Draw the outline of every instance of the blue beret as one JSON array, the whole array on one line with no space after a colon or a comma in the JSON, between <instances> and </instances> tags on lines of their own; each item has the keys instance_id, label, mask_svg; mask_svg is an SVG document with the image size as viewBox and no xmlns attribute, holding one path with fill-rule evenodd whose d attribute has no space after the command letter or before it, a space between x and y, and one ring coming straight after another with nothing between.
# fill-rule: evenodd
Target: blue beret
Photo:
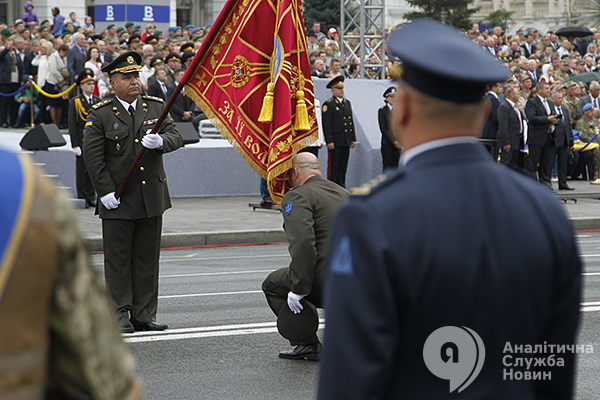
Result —
<instances>
[{"instance_id":1,"label":"blue beret","mask_svg":"<svg viewBox=\"0 0 600 400\"><path fill-rule=\"evenodd\" d=\"M135 24L134 29L141 29L141 26L140 25L136 25Z\"/></svg>"},{"instance_id":2,"label":"blue beret","mask_svg":"<svg viewBox=\"0 0 600 400\"><path fill-rule=\"evenodd\" d=\"M194 25L190 24L189 24L184 28L187 29L194 28Z\"/></svg>"},{"instance_id":3,"label":"blue beret","mask_svg":"<svg viewBox=\"0 0 600 400\"><path fill-rule=\"evenodd\" d=\"M399 58L402 63L400 70L392 73L393 77L404 82L420 92L439 99L462 104L475 103L482 100L486 92L487 85L508 80L510 71L493 56L474 43L456 29L452 27L433 20L422 19L408 23L393 32L388 42L388 47L391 53Z\"/></svg>"},{"instance_id":4,"label":"blue beret","mask_svg":"<svg viewBox=\"0 0 600 400\"><path fill-rule=\"evenodd\" d=\"M592 103L588 103L583 106L583 111L586 111L594 107Z\"/></svg>"},{"instance_id":5,"label":"blue beret","mask_svg":"<svg viewBox=\"0 0 600 400\"><path fill-rule=\"evenodd\" d=\"M196 28L192 30L192 34L193 34L199 31L201 29L198 28Z\"/></svg>"},{"instance_id":6,"label":"blue beret","mask_svg":"<svg viewBox=\"0 0 600 400\"><path fill-rule=\"evenodd\" d=\"M179 28L177 27L169 27L168 30L170 32L174 32Z\"/></svg>"}]
</instances>

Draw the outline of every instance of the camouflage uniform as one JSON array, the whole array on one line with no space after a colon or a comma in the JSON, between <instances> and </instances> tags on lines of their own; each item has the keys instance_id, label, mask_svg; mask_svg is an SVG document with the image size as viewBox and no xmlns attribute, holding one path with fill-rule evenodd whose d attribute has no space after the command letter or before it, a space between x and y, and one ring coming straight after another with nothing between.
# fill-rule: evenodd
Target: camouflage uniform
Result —
<instances>
[{"instance_id":1,"label":"camouflage uniform","mask_svg":"<svg viewBox=\"0 0 600 400\"><path fill-rule=\"evenodd\" d=\"M596 129L600 126L600 120L593 118L591 125L584 117L577 122L575 129L579 132L580 140L586 143L591 140L596 133ZM592 180L598 179L598 166L599 158L598 156L599 152L598 147L592 150L593 157L593 168L594 170ZM600 144L600 141L598 137L594 138L594 143Z\"/></svg>"},{"instance_id":2,"label":"camouflage uniform","mask_svg":"<svg viewBox=\"0 0 600 400\"><path fill-rule=\"evenodd\" d=\"M565 106L569 112L569 115L573 124L576 124L578 120L578 115L577 106L580 98L574 97L565 96L563 102L563 106Z\"/></svg>"},{"instance_id":3,"label":"camouflage uniform","mask_svg":"<svg viewBox=\"0 0 600 400\"><path fill-rule=\"evenodd\" d=\"M20 155L24 188L20 201L25 227L22 235L13 234L14 242L8 247L17 251L14 261L3 265L11 272L0 302L0 398L37 400L42 399L128 399L138 399L142 397L141 383L135 378L133 356L119 334L115 317L100 279L90 266L89 254L78 231L77 222L69 200L35 170L28 156ZM0 157L18 157L8 152L0 151Z\"/></svg>"},{"instance_id":4,"label":"camouflage uniform","mask_svg":"<svg viewBox=\"0 0 600 400\"><path fill-rule=\"evenodd\" d=\"M566 73L561 72L563 71L558 70L556 71L555 72L555 79L560 80L561 83L564 83L569 77L570 76Z\"/></svg>"}]
</instances>

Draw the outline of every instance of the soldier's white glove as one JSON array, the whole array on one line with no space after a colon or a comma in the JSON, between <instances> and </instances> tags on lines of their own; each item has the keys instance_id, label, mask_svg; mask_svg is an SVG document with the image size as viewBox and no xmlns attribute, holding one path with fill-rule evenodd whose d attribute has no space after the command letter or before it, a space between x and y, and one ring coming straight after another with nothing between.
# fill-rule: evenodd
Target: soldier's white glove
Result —
<instances>
[{"instance_id":1,"label":"soldier's white glove","mask_svg":"<svg viewBox=\"0 0 600 400\"><path fill-rule=\"evenodd\" d=\"M294 314L298 314L299 313L303 310L303 307L299 301L308 295L300 295L296 294L291 291L288 294L287 298L287 302L290 309Z\"/></svg>"},{"instance_id":2,"label":"soldier's white glove","mask_svg":"<svg viewBox=\"0 0 600 400\"><path fill-rule=\"evenodd\" d=\"M104 206L108 209L117 209L120 203L120 199L116 199L115 194L115 192L111 192L101 197L101 201Z\"/></svg>"},{"instance_id":3,"label":"soldier's white glove","mask_svg":"<svg viewBox=\"0 0 600 400\"><path fill-rule=\"evenodd\" d=\"M159 149L163 147L163 138L158 134L151 134L149 133L153 130L152 129L148 129L145 136L143 137L141 142L143 146L147 148L148 149Z\"/></svg>"},{"instance_id":4,"label":"soldier's white glove","mask_svg":"<svg viewBox=\"0 0 600 400\"><path fill-rule=\"evenodd\" d=\"M82 155L82 151L80 147L79 146L72 148L73 153L78 157Z\"/></svg>"}]
</instances>

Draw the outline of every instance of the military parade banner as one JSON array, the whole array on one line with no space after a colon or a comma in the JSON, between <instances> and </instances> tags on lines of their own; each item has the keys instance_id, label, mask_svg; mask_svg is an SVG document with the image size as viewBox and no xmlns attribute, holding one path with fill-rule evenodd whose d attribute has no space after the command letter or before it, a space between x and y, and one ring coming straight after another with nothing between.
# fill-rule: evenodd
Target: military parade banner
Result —
<instances>
[{"instance_id":1,"label":"military parade banner","mask_svg":"<svg viewBox=\"0 0 600 400\"><path fill-rule=\"evenodd\" d=\"M182 80L186 82L185 93L199 105L222 135L227 139L257 173L268 181L269 190L274 201L280 203L283 196L289 188L286 171L291 167L291 159L294 153L315 141L318 136L314 105L314 93L307 52L303 18L300 0L229 0L220 14Z\"/></svg>"}]
</instances>

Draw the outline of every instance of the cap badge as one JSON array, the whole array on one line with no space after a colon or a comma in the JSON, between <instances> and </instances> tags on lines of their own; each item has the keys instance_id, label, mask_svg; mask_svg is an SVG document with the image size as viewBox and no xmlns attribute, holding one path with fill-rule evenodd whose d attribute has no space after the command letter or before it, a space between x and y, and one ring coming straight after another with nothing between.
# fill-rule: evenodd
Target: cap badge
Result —
<instances>
[{"instance_id":1,"label":"cap badge","mask_svg":"<svg viewBox=\"0 0 600 400\"><path fill-rule=\"evenodd\" d=\"M134 62L134 60L132 56L128 56L127 58L127 62L130 64L133 64Z\"/></svg>"}]
</instances>

